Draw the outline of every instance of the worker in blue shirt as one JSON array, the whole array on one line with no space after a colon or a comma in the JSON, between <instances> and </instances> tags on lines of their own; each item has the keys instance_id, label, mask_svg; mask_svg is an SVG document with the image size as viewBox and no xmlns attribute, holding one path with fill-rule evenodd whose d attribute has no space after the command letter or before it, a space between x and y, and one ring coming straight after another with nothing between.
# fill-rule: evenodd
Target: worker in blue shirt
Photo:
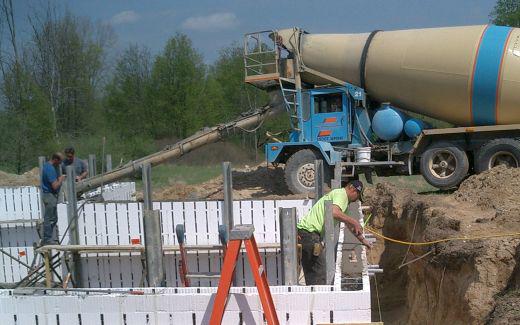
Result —
<instances>
[{"instance_id":1,"label":"worker in blue shirt","mask_svg":"<svg viewBox=\"0 0 520 325\"><path fill-rule=\"evenodd\" d=\"M62 159L62 153L54 153L48 162L44 163L41 174L41 191L44 208L43 236L42 245L56 244L57 240L53 240L54 229L58 220L57 213L58 193L65 177L65 176L59 176L59 170Z\"/></svg>"}]
</instances>

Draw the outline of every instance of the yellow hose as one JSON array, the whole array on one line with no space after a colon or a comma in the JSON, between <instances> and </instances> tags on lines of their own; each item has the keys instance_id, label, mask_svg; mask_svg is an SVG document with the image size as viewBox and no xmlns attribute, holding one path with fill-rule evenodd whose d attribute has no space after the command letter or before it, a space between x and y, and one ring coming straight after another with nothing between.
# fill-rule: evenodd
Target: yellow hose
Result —
<instances>
[{"instance_id":1,"label":"yellow hose","mask_svg":"<svg viewBox=\"0 0 520 325\"><path fill-rule=\"evenodd\" d=\"M376 236L388 241L396 243L405 245L420 246L424 246L444 242L463 240L475 240L496 238L503 237L513 237L520 236L520 232L516 232L490 235L469 237L457 237L441 239L432 241L424 242L413 242L403 241L395 239L382 235L372 228L366 225L365 225L364 229L368 230L368 231Z\"/></svg>"}]
</instances>

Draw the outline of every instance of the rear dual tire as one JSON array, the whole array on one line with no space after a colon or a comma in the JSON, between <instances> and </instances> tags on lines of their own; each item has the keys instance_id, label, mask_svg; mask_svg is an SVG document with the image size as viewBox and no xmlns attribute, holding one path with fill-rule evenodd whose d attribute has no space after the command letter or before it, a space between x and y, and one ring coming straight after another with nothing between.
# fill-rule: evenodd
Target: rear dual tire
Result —
<instances>
[{"instance_id":1,"label":"rear dual tire","mask_svg":"<svg viewBox=\"0 0 520 325\"><path fill-rule=\"evenodd\" d=\"M480 148L478 150L475 155L475 172L480 173L497 166L502 165L513 168L520 167L520 143L518 140L507 138L502 138L489 141Z\"/></svg>"}]
</instances>

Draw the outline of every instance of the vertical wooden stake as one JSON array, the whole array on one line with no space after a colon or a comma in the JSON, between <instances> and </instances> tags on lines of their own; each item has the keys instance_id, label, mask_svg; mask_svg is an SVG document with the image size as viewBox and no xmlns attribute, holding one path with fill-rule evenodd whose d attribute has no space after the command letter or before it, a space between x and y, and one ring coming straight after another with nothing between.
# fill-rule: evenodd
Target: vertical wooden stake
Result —
<instances>
[{"instance_id":1,"label":"vertical wooden stake","mask_svg":"<svg viewBox=\"0 0 520 325\"><path fill-rule=\"evenodd\" d=\"M153 209L152 205L152 201L151 172L151 165L148 163L144 164L143 163L142 170L143 194L143 211L149 210Z\"/></svg>"},{"instance_id":2,"label":"vertical wooden stake","mask_svg":"<svg viewBox=\"0 0 520 325\"><path fill-rule=\"evenodd\" d=\"M224 193L223 214L223 222L227 229L228 234L229 234L234 225L233 210L233 202L232 191L233 187L232 182L232 173L231 166L230 162L222 162L223 174L223 189Z\"/></svg>"},{"instance_id":3,"label":"vertical wooden stake","mask_svg":"<svg viewBox=\"0 0 520 325\"><path fill-rule=\"evenodd\" d=\"M111 154L107 154L106 157L106 172L111 171L112 169L112 158Z\"/></svg>"},{"instance_id":4,"label":"vertical wooden stake","mask_svg":"<svg viewBox=\"0 0 520 325\"><path fill-rule=\"evenodd\" d=\"M331 285L333 281L336 267L335 266L336 249L335 232L335 223L332 214L332 201L327 200L325 203L324 228L325 255L326 275L326 284Z\"/></svg>"},{"instance_id":5,"label":"vertical wooden stake","mask_svg":"<svg viewBox=\"0 0 520 325\"><path fill-rule=\"evenodd\" d=\"M95 176L96 174L96 156L93 154L89 154L88 161L88 173L89 173L88 177L90 178Z\"/></svg>"},{"instance_id":6,"label":"vertical wooden stake","mask_svg":"<svg viewBox=\"0 0 520 325\"><path fill-rule=\"evenodd\" d=\"M50 261L49 255L49 251L46 250L43 254L44 259L45 271L45 277L46 287L48 287L48 288L52 287L52 275Z\"/></svg>"},{"instance_id":7,"label":"vertical wooden stake","mask_svg":"<svg viewBox=\"0 0 520 325\"><path fill-rule=\"evenodd\" d=\"M281 251L283 264L282 271L283 285L297 285L298 283L297 265L298 261L297 250L297 233L296 226L297 222L296 213L296 208L280 208L279 221L280 227Z\"/></svg>"},{"instance_id":8,"label":"vertical wooden stake","mask_svg":"<svg viewBox=\"0 0 520 325\"><path fill-rule=\"evenodd\" d=\"M315 202L316 202L323 196L324 192L324 171L323 160L315 160L315 177L314 181L315 187Z\"/></svg>"},{"instance_id":9,"label":"vertical wooden stake","mask_svg":"<svg viewBox=\"0 0 520 325\"><path fill-rule=\"evenodd\" d=\"M74 166L70 165L66 167L66 186L67 194L66 192L67 204L67 214L69 226L69 231L70 245L79 245L78 213L77 208L77 195L75 185L76 185L75 178L75 171ZM79 287L82 287L81 270L81 261L80 256L77 252L72 254L72 261L71 272L73 276L74 283Z\"/></svg>"},{"instance_id":10,"label":"vertical wooden stake","mask_svg":"<svg viewBox=\"0 0 520 325\"><path fill-rule=\"evenodd\" d=\"M145 249L147 277L147 282L150 287L160 287L165 286L165 273L163 261L163 252L161 230L161 218L160 211L156 210L143 210L143 220L145 243Z\"/></svg>"}]
</instances>

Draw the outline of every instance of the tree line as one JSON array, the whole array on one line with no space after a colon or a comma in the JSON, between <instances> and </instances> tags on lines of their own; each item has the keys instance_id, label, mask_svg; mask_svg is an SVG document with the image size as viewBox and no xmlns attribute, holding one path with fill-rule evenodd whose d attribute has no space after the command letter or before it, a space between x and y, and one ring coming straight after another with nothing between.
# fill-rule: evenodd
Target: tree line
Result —
<instances>
[{"instance_id":1,"label":"tree line","mask_svg":"<svg viewBox=\"0 0 520 325\"><path fill-rule=\"evenodd\" d=\"M137 158L157 150L156 139L183 139L203 127L222 123L237 116L242 112L267 103L266 93L244 84L242 49L235 43L220 50L217 60L211 64L205 64L201 53L196 50L188 36L178 32L171 36L157 55L151 55L150 50L136 44L128 46L113 61L115 37L111 27L48 5L32 12L27 17L30 27L30 38L21 42L14 17L12 0L0 0L0 28L3 36L0 43L0 170L21 173L37 165L37 157L73 145L79 153L111 153L115 162L124 161Z\"/></svg>"},{"instance_id":2,"label":"tree line","mask_svg":"<svg viewBox=\"0 0 520 325\"><path fill-rule=\"evenodd\" d=\"M151 55L150 50L136 44L128 46L113 63L115 38L113 30L108 24L97 23L48 4L32 10L26 18L30 26L29 37L22 41L16 24L12 0L0 0L0 115L0 170L21 173L37 165L37 157L73 144L80 154L94 153L99 156L104 152L112 154L114 162L127 161L158 150L154 142L160 139L182 139L203 127L224 122L251 108L267 103L266 93L244 83L242 49L236 43L221 49L217 60L211 64L205 64L201 53L196 50L188 36L178 32L172 36L157 55ZM520 0L498 0L490 17L493 23L520 27ZM283 131L287 126L287 118L283 116L264 127Z\"/></svg>"}]
</instances>

